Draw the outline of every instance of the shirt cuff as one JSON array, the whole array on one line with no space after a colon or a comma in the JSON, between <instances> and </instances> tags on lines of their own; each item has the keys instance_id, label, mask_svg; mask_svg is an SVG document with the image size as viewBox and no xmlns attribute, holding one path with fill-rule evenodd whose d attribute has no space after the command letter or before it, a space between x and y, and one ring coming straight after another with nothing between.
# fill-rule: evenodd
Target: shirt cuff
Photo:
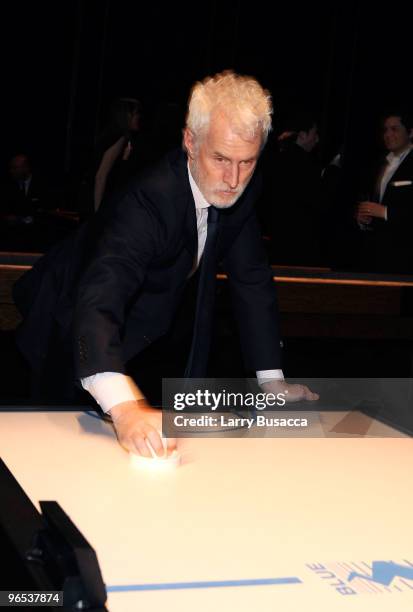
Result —
<instances>
[{"instance_id":1,"label":"shirt cuff","mask_svg":"<svg viewBox=\"0 0 413 612\"><path fill-rule=\"evenodd\" d=\"M275 380L284 380L284 377L283 372L280 368L276 370L272 370L258 371L256 372L257 380L258 384L261 385L268 382Z\"/></svg>"},{"instance_id":2,"label":"shirt cuff","mask_svg":"<svg viewBox=\"0 0 413 612\"><path fill-rule=\"evenodd\" d=\"M123 402L144 399L144 396L131 377L115 372L103 372L81 379L82 387L89 392L105 413L109 411L116 405Z\"/></svg>"}]
</instances>

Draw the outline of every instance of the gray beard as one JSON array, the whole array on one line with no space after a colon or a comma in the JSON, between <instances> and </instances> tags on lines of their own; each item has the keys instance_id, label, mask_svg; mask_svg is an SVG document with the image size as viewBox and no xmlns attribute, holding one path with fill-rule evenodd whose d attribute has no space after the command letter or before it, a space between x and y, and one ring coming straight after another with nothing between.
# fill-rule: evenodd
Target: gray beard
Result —
<instances>
[{"instance_id":1,"label":"gray beard","mask_svg":"<svg viewBox=\"0 0 413 612\"><path fill-rule=\"evenodd\" d=\"M240 198L252 177L252 174L249 180L245 183L240 191L236 195L235 199L228 203L219 203L211 199L207 198L203 191L201 187L201 183L198 171L198 164L194 159L192 164L190 164L190 168L192 176L196 183L199 189L205 198L208 202L210 204L214 206L219 209L226 209L232 207L238 200Z\"/></svg>"},{"instance_id":2,"label":"gray beard","mask_svg":"<svg viewBox=\"0 0 413 612\"><path fill-rule=\"evenodd\" d=\"M237 194L235 199L232 201L228 203L222 204L223 203L218 203L214 201L209 202L210 204L214 206L218 209L226 209L231 207L237 202L239 198L242 194L242 192L238 194Z\"/></svg>"}]
</instances>

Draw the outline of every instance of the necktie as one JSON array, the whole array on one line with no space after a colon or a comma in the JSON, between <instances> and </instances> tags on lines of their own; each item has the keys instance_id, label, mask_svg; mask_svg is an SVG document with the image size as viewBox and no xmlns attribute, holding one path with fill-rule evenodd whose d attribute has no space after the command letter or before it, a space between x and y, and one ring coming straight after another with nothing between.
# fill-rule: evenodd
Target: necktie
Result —
<instances>
[{"instance_id":1,"label":"necktie","mask_svg":"<svg viewBox=\"0 0 413 612\"><path fill-rule=\"evenodd\" d=\"M184 378L201 378L206 375L211 335L211 328L212 314L214 302L216 251L216 247L218 235L218 227L219 211L211 205L208 210L208 216L207 237L201 263L200 276L197 296L194 329L192 342L189 356L185 371Z\"/></svg>"}]
</instances>

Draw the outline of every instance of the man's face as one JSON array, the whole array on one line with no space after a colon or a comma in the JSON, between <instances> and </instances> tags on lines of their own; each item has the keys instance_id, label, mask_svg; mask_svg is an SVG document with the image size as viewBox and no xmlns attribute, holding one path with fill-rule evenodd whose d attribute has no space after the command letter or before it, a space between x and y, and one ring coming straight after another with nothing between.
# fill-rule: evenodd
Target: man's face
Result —
<instances>
[{"instance_id":1,"label":"man's face","mask_svg":"<svg viewBox=\"0 0 413 612\"><path fill-rule=\"evenodd\" d=\"M258 160L262 142L261 132L251 139L247 139L233 131L229 120L222 113L212 116L208 130L202 139L198 143L189 129L185 129L184 142L188 153L191 172L201 192L209 203L214 205L218 208L228 208L236 202L243 192L252 176Z\"/></svg>"},{"instance_id":2,"label":"man's face","mask_svg":"<svg viewBox=\"0 0 413 612\"><path fill-rule=\"evenodd\" d=\"M400 117L395 116L387 117L384 122L383 137L384 143L388 151L395 153L400 153L410 145L413 130L408 131L401 121Z\"/></svg>"}]
</instances>

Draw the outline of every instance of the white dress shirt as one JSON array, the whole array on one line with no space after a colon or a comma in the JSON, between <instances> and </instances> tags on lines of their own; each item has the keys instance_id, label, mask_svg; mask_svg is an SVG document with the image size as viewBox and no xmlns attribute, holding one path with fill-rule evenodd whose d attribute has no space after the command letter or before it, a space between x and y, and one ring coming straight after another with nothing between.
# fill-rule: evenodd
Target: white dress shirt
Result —
<instances>
[{"instance_id":1,"label":"white dress shirt","mask_svg":"<svg viewBox=\"0 0 413 612\"><path fill-rule=\"evenodd\" d=\"M25 196L27 196L28 190L29 190L32 178L32 176L31 176L26 179L20 182L20 190L23 191Z\"/></svg>"},{"instance_id":2,"label":"white dress shirt","mask_svg":"<svg viewBox=\"0 0 413 612\"><path fill-rule=\"evenodd\" d=\"M384 171L380 184L380 194L379 201L381 204L388 184L394 174L407 155L409 154L413 147L413 146L409 146L406 150L399 154L391 152L386 156L387 164ZM387 219L387 206L386 208L386 221Z\"/></svg>"},{"instance_id":3,"label":"white dress shirt","mask_svg":"<svg viewBox=\"0 0 413 612\"><path fill-rule=\"evenodd\" d=\"M100 406L104 412L108 412L111 408L120 403L133 400L143 399L144 396L131 377L115 372L103 372L81 379L81 383L84 389L89 392ZM195 272L199 265L205 246L207 231L208 209L210 205L206 200L197 185L191 173L188 164L188 173L191 190L195 202L197 223L198 243L197 257L192 270L191 275ZM259 385L260 384L274 380L281 380L284 378L282 370L265 370L256 373Z\"/></svg>"}]
</instances>

